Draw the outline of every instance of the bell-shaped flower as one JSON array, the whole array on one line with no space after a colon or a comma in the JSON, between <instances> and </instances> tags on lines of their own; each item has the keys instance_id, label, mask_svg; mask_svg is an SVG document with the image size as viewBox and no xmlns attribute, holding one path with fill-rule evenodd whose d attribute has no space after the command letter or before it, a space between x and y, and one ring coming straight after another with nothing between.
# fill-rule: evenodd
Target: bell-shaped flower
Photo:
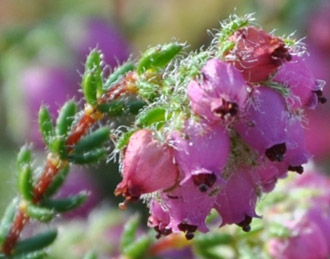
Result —
<instances>
[{"instance_id":1,"label":"bell-shaped flower","mask_svg":"<svg viewBox=\"0 0 330 259\"><path fill-rule=\"evenodd\" d=\"M192 177L193 181L200 190L206 192L208 188L212 187L216 180L221 178L221 174L227 162L230 151L230 141L226 130L222 125L218 124L210 126L201 122L197 122L190 118L185 124L183 132L176 131L172 133L171 140L174 150L174 154L175 160L179 168L183 175L183 182Z\"/></svg>"},{"instance_id":2,"label":"bell-shaped flower","mask_svg":"<svg viewBox=\"0 0 330 259\"><path fill-rule=\"evenodd\" d=\"M250 82L258 82L266 80L276 69L286 61L291 61L291 56L283 41L279 38L271 35L264 31L264 30L249 26L238 30L229 38L235 45L233 49L227 54L226 59L233 62L233 63L243 74L245 79Z\"/></svg>"},{"instance_id":3,"label":"bell-shaped flower","mask_svg":"<svg viewBox=\"0 0 330 259\"><path fill-rule=\"evenodd\" d=\"M247 144L258 151L262 156L265 155L272 161L282 161L286 150L286 142L287 136L286 132L288 117L288 115L285 109L285 103L283 97L272 89L265 87L260 87L255 90L252 99L246 106L240 122L235 127L242 138Z\"/></svg>"},{"instance_id":4,"label":"bell-shaped flower","mask_svg":"<svg viewBox=\"0 0 330 259\"><path fill-rule=\"evenodd\" d=\"M151 200L150 211L150 215L148 219L148 225L149 227L153 227L157 233L156 237L159 238L163 235L165 236L171 234L172 232L171 228L167 227L169 225L170 221L170 217L168 211L164 210L156 199Z\"/></svg>"},{"instance_id":5,"label":"bell-shaped flower","mask_svg":"<svg viewBox=\"0 0 330 259\"><path fill-rule=\"evenodd\" d=\"M242 227L243 231L249 231L252 218L258 216L255 212L255 208L257 200L258 187L253 177L250 173L251 168L240 168L240 169L232 173L227 181L227 183L220 187L220 191L216 199L215 208L218 212L222 218L222 225L229 224L236 224Z\"/></svg>"},{"instance_id":6,"label":"bell-shaped flower","mask_svg":"<svg viewBox=\"0 0 330 259\"><path fill-rule=\"evenodd\" d=\"M285 177L288 170L287 166L282 163L278 162L273 162L268 159L263 159L263 161L260 161L258 166L254 168L251 168L251 174L253 177L256 183L261 187L262 191L266 192L267 193L273 190L274 189L278 179L281 178Z\"/></svg>"},{"instance_id":7,"label":"bell-shaped flower","mask_svg":"<svg viewBox=\"0 0 330 259\"><path fill-rule=\"evenodd\" d=\"M139 130L132 135L124 155L122 173L123 179L116 188L115 193L116 195L123 194L127 200L134 199L138 199L142 194L149 193L174 186L178 179L178 170L173 161L173 149L166 145L161 145L157 140L153 139L153 132L149 130Z\"/></svg>"},{"instance_id":8,"label":"bell-shaped flower","mask_svg":"<svg viewBox=\"0 0 330 259\"><path fill-rule=\"evenodd\" d=\"M289 170L294 171L301 174L303 170L302 164L305 164L311 156L307 152L305 146L305 136L303 126L301 121L298 118L294 117L289 120L287 130L286 153L283 161L288 167Z\"/></svg>"},{"instance_id":9,"label":"bell-shaped flower","mask_svg":"<svg viewBox=\"0 0 330 259\"><path fill-rule=\"evenodd\" d=\"M304 61L301 57L296 56L289 62L287 62L278 68L278 72L273 80L282 84L290 90L290 95L288 98L288 102L292 110L305 106L309 108L314 109L318 102L322 103L326 102L326 98L322 95L322 91L325 84L324 81L316 80L312 72L307 66Z\"/></svg>"},{"instance_id":10,"label":"bell-shaped flower","mask_svg":"<svg viewBox=\"0 0 330 259\"><path fill-rule=\"evenodd\" d=\"M237 114L239 110L244 104L248 95L246 83L242 75L233 65L214 58L208 61L202 70L202 79L191 81L188 86L187 92L192 109L195 113L205 118L210 121L216 121L222 119L228 119Z\"/></svg>"},{"instance_id":11,"label":"bell-shaped flower","mask_svg":"<svg viewBox=\"0 0 330 259\"><path fill-rule=\"evenodd\" d=\"M216 194L219 187L219 182L216 183L205 192L201 192L196 186L192 178L190 178L172 191L166 192L162 192L161 195L162 203L170 216L170 223L166 226L169 228L175 233L181 231L185 233L187 239L192 239L194 236L193 232L197 230L204 232L208 231L205 220L214 205L216 198Z\"/></svg>"}]
</instances>

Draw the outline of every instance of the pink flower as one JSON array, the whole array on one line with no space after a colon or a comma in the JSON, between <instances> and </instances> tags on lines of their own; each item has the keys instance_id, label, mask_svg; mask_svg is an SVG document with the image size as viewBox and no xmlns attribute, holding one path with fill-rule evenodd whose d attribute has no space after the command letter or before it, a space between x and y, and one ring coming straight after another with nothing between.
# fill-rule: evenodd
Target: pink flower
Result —
<instances>
[{"instance_id":1,"label":"pink flower","mask_svg":"<svg viewBox=\"0 0 330 259\"><path fill-rule=\"evenodd\" d=\"M187 239L193 239L194 233L197 229L202 232L207 232L208 229L205 223L206 218L210 212L215 202L216 196L213 192L215 192L219 186L219 182L216 183L205 192L201 192L196 186L192 178L191 178L173 190L168 192L162 192L161 195L162 203L170 217L170 221L166 228L170 228L172 232L176 233L181 231L185 233Z\"/></svg>"},{"instance_id":2,"label":"pink flower","mask_svg":"<svg viewBox=\"0 0 330 259\"><path fill-rule=\"evenodd\" d=\"M275 81L279 82L290 89L291 93L288 99L291 109L295 109L300 108L303 106L313 109L315 108L318 102L324 103L327 100L323 97L322 92L324 85L324 81L316 80L313 74L306 65L303 59L297 56L294 56L291 62L287 62L280 67L279 68L274 80Z\"/></svg>"},{"instance_id":3,"label":"pink flower","mask_svg":"<svg viewBox=\"0 0 330 259\"><path fill-rule=\"evenodd\" d=\"M115 195L123 194L127 200L134 199L138 199L142 194L149 193L175 185L178 175L178 171L176 166L173 162L173 158L172 149L166 145L162 145L152 138L153 133L149 130L139 130L132 135L124 155L122 172L123 176L123 180L117 187L115 191Z\"/></svg>"},{"instance_id":4,"label":"pink flower","mask_svg":"<svg viewBox=\"0 0 330 259\"><path fill-rule=\"evenodd\" d=\"M293 259L297 258L302 259L315 259L328 258L329 254L329 251L326 239L323 235L321 229L312 221L307 220L306 218L302 218L302 219L295 223L288 226L292 232L292 236L288 238L276 239L272 239L269 244L269 251L271 255L275 258L284 259Z\"/></svg>"},{"instance_id":5,"label":"pink flower","mask_svg":"<svg viewBox=\"0 0 330 259\"><path fill-rule=\"evenodd\" d=\"M266 87L258 87L253 94L251 102L246 105L241 121L236 125L236 129L245 142L260 153L261 156L265 155L272 161L282 161L286 150L286 144L287 136L286 131L288 120L288 116L285 107L285 103L283 97L279 94L271 89Z\"/></svg>"},{"instance_id":6,"label":"pink flower","mask_svg":"<svg viewBox=\"0 0 330 259\"><path fill-rule=\"evenodd\" d=\"M302 126L302 122L297 119L298 118L292 117L287 126L287 137L286 146L287 150L283 160L289 170L294 171L301 174L303 171L302 163L303 164L307 163L309 158L311 157L306 150L305 143L305 137L304 130Z\"/></svg>"},{"instance_id":7,"label":"pink flower","mask_svg":"<svg viewBox=\"0 0 330 259\"><path fill-rule=\"evenodd\" d=\"M243 74L245 79L250 82L259 82L267 79L271 73L275 72L277 68L285 62L291 60L291 56L283 41L279 38L273 36L260 29L253 27L244 27L236 32L230 38L231 41L235 43L235 48L227 54L226 58L234 64Z\"/></svg>"},{"instance_id":8,"label":"pink flower","mask_svg":"<svg viewBox=\"0 0 330 259\"><path fill-rule=\"evenodd\" d=\"M203 80L194 80L189 83L187 92L191 105L193 111L210 121L215 121L236 115L245 102L247 97L247 86L241 73L230 64L216 59L210 59L202 69Z\"/></svg>"},{"instance_id":9,"label":"pink flower","mask_svg":"<svg viewBox=\"0 0 330 259\"><path fill-rule=\"evenodd\" d=\"M261 187L264 192L269 192L273 190L274 189L278 179L286 176L288 170L288 166L282 163L278 162L272 162L268 159L264 159L264 161L260 161L259 163L260 163L256 168L252 168L250 173L253 177L256 184L257 183Z\"/></svg>"},{"instance_id":10,"label":"pink flower","mask_svg":"<svg viewBox=\"0 0 330 259\"><path fill-rule=\"evenodd\" d=\"M255 212L255 207L257 200L257 186L253 177L250 173L251 168L242 168L232 173L226 184L221 187L215 203L215 208L218 212L222 218L222 225L229 224L236 224L242 227L244 231L249 231L252 218L257 216Z\"/></svg>"},{"instance_id":11,"label":"pink flower","mask_svg":"<svg viewBox=\"0 0 330 259\"><path fill-rule=\"evenodd\" d=\"M174 148L174 156L180 170L183 174L184 179L181 181L183 182L192 177L193 180L196 185L202 191L207 191L208 188L212 187L216 180L221 178L221 174L228 160L230 149L230 141L226 129L218 123L218 125L210 126L202 122L198 122L191 120L187 121L184 129L182 133L178 131L173 132L172 136L172 140Z\"/></svg>"},{"instance_id":12,"label":"pink flower","mask_svg":"<svg viewBox=\"0 0 330 259\"><path fill-rule=\"evenodd\" d=\"M153 227L157 233L157 234L156 238L160 238L163 234L165 236L171 234L172 232L171 228L167 227L169 225L170 221L170 217L168 211L165 211L158 202L154 199L151 203L150 208L150 215L148 219L148 225L149 227Z\"/></svg>"}]
</instances>

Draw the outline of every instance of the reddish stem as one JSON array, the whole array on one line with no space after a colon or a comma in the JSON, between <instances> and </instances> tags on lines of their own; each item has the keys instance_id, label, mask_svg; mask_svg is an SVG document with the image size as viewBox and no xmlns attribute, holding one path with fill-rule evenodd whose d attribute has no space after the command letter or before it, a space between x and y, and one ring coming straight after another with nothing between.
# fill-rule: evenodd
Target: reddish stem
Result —
<instances>
[{"instance_id":1,"label":"reddish stem","mask_svg":"<svg viewBox=\"0 0 330 259\"><path fill-rule=\"evenodd\" d=\"M29 217L21 207L15 217L12 227L5 241L2 246L2 252L6 255L10 255L15 247L21 233L24 227L27 223L29 221ZM48 158L47 163L43 172L34 188L34 197L33 202L37 203L40 201L55 177L59 170L60 165L55 165L51 158ZM92 124L102 117L93 116L94 114L85 113L78 123L76 124L68 138L66 143L68 150L68 152L72 151L74 146L86 132ZM100 98L98 103L102 103L117 99L123 94L129 91L126 86L131 83L133 78L131 74L129 76L125 76L122 82L120 82L111 88L105 95L106 96Z\"/></svg>"},{"instance_id":2,"label":"reddish stem","mask_svg":"<svg viewBox=\"0 0 330 259\"><path fill-rule=\"evenodd\" d=\"M81 137L85 134L87 130L96 120L92 118L89 114L85 114L81 119L79 123L75 126L72 133L68 138L66 144L68 148L69 153L70 152L75 144L79 141Z\"/></svg>"},{"instance_id":3,"label":"reddish stem","mask_svg":"<svg viewBox=\"0 0 330 259\"><path fill-rule=\"evenodd\" d=\"M16 216L11 229L5 242L4 242L2 250L4 254L9 255L11 254L14 247L15 247L21 233L25 225L28 223L29 219L29 218L24 211L20 208Z\"/></svg>"},{"instance_id":4,"label":"reddish stem","mask_svg":"<svg viewBox=\"0 0 330 259\"><path fill-rule=\"evenodd\" d=\"M52 181L56 175L58 171L58 168L54 165L53 165L52 161L48 159L45 167L44 172L39 179L34 189L34 200L33 198L34 203L38 203L41 199L43 195L48 188Z\"/></svg>"}]
</instances>

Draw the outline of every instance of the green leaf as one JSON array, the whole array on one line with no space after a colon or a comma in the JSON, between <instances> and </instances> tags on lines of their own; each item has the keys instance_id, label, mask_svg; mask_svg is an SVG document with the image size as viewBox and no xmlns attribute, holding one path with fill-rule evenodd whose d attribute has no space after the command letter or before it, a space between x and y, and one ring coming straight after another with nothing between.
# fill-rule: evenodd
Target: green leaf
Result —
<instances>
[{"instance_id":1,"label":"green leaf","mask_svg":"<svg viewBox=\"0 0 330 259\"><path fill-rule=\"evenodd\" d=\"M68 150L66 144L66 138L62 136L56 136L58 137L54 138L50 147L50 150L54 153L59 155L61 159L66 159L68 154Z\"/></svg>"},{"instance_id":2,"label":"green leaf","mask_svg":"<svg viewBox=\"0 0 330 259\"><path fill-rule=\"evenodd\" d=\"M100 148L98 149L92 150L87 152L79 153L73 153L68 156L70 157L68 157L71 162L77 164L85 164L98 162L106 156L106 152L104 148Z\"/></svg>"},{"instance_id":3,"label":"green leaf","mask_svg":"<svg viewBox=\"0 0 330 259\"><path fill-rule=\"evenodd\" d=\"M155 123L161 123L165 121L165 115L166 111L165 108L161 107L158 107L151 109L141 114L142 115L138 117L136 121L136 125L141 128L149 126Z\"/></svg>"},{"instance_id":4,"label":"green leaf","mask_svg":"<svg viewBox=\"0 0 330 259\"><path fill-rule=\"evenodd\" d=\"M33 172L30 166L31 165L27 165L25 166L19 170L18 179L18 188L20 193L24 198L24 199L28 201L32 201L33 199Z\"/></svg>"},{"instance_id":5,"label":"green leaf","mask_svg":"<svg viewBox=\"0 0 330 259\"><path fill-rule=\"evenodd\" d=\"M209 233L197 235L194 239L194 241L197 245L205 248L219 245L230 244L233 240L233 239L232 235L224 233L213 232L209 232Z\"/></svg>"},{"instance_id":6,"label":"green leaf","mask_svg":"<svg viewBox=\"0 0 330 259\"><path fill-rule=\"evenodd\" d=\"M42 135L44 141L47 146L49 146L53 137L54 137L55 133L54 127L52 122L51 117L48 108L49 107L43 106L42 105L39 111L39 125L40 131Z\"/></svg>"},{"instance_id":7,"label":"green leaf","mask_svg":"<svg viewBox=\"0 0 330 259\"><path fill-rule=\"evenodd\" d=\"M43 222L47 222L51 220L55 215L55 212L47 208L46 208L29 203L27 206L26 212L28 216L39 221Z\"/></svg>"},{"instance_id":8,"label":"green leaf","mask_svg":"<svg viewBox=\"0 0 330 259\"><path fill-rule=\"evenodd\" d=\"M44 197L49 197L56 193L59 188L61 187L65 180L69 172L70 168L70 166L68 165L59 170L59 171L55 177L47 190L44 195Z\"/></svg>"},{"instance_id":9,"label":"green leaf","mask_svg":"<svg viewBox=\"0 0 330 259\"><path fill-rule=\"evenodd\" d=\"M143 107L144 107L148 104L143 100L138 100L138 99L136 100L131 100L127 102L127 109L129 114L137 115Z\"/></svg>"},{"instance_id":10,"label":"green leaf","mask_svg":"<svg viewBox=\"0 0 330 259\"><path fill-rule=\"evenodd\" d=\"M74 152L76 153L80 153L88 151L97 148L101 147L107 140L109 140L110 129L107 127L103 127L99 129L84 137L78 142L74 148Z\"/></svg>"},{"instance_id":11,"label":"green leaf","mask_svg":"<svg viewBox=\"0 0 330 259\"><path fill-rule=\"evenodd\" d=\"M157 70L164 67L180 52L183 47L183 44L175 43L171 43L164 45L160 45L149 49L143 54L139 61L137 66L137 70L138 74L141 74L150 69L155 70Z\"/></svg>"},{"instance_id":12,"label":"green leaf","mask_svg":"<svg viewBox=\"0 0 330 259\"><path fill-rule=\"evenodd\" d=\"M30 164L32 159L32 153L30 149L26 146L22 146L17 156L17 165L20 170L23 166Z\"/></svg>"},{"instance_id":13,"label":"green leaf","mask_svg":"<svg viewBox=\"0 0 330 259\"><path fill-rule=\"evenodd\" d=\"M136 129L134 129L122 134L118 140L116 145L116 149L119 150L121 150L127 146L129 142L130 138L134 133L135 131L136 133Z\"/></svg>"},{"instance_id":14,"label":"green leaf","mask_svg":"<svg viewBox=\"0 0 330 259\"><path fill-rule=\"evenodd\" d=\"M99 50L93 49L90 53L87 58L85 66L85 73L83 77L83 91L85 95L87 102L91 104L91 105L95 104L88 101L86 94L87 93L93 95L88 95L88 98L92 97L93 99L94 97L94 92L95 94L95 99L103 94L102 72L101 64L102 62L102 55ZM90 86L84 85L85 77L89 78L86 82ZM87 92L84 91L86 90Z\"/></svg>"},{"instance_id":15,"label":"green leaf","mask_svg":"<svg viewBox=\"0 0 330 259\"><path fill-rule=\"evenodd\" d=\"M86 102L93 106L97 104L97 84L96 84L94 76L92 72L87 71L84 75L82 81L82 87Z\"/></svg>"},{"instance_id":16,"label":"green leaf","mask_svg":"<svg viewBox=\"0 0 330 259\"><path fill-rule=\"evenodd\" d=\"M128 62L117 68L114 73L111 74L106 81L104 85L104 89L107 90L112 86L118 82L124 77L126 73L135 69L133 68L135 68L133 63Z\"/></svg>"},{"instance_id":17,"label":"green leaf","mask_svg":"<svg viewBox=\"0 0 330 259\"><path fill-rule=\"evenodd\" d=\"M126 249L133 243L135 235L140 223L140 218L138 214L132 216L129 220L124 226L124 228L121 239L120 246L122 252L125 252L125 248Z\"/></svg>"},{"instance_id":18,"label":"green leaf","mask_svg":"<svg viewBox=\"0 0 330 259\"><path fill-rule=\"evenodd\" d=\"M148 250L151 244L151 239L150 237L145 235L141 237L131 244L124 249L124 253L127 257L132 259L145 258Z\"/></svg>"},{"instance_id":19,"label":"green leaf","mask_svg":"<svg viewBox=\"0 0 330 259\"><path fill-rule=\"evenodd\" d=\"M73 122L75 118L75 114L77 113L77 103L72 100L68 101L67 101L61 109L61 110L57 119L56 126L56 132L58 136L67 136L71 128Z\"/></svg>"},{"instance_id":20,"label":"green leaf","mask_svg":"<svg viewBox=\"0 0 330 259\"><path fill-rule=\"evenodd\" d=\"M19 202L19 198L15 198L8 206L5 211L4 215L1 222L0 229L0 244L1 244L5 241L10 230L12 226L16 212Z\"/></svg>"},{"instance_id":21,"label":"green leaf","mask_svg":"<svg viewBox=\"0 0 330 259\"><path fill-rule=\"evenodd\" d=\"M77 208L85 202L88 196L89 195L85 192L81 192L80 194L70 197L71 198L52 200L45 200L41 202L41 205L46 208L55 212L60 213L66 212L74 209Z\"/></svg>"},{"instance_id":22,"label":"green leaf","mask_svg":"<svg viewBox=\"0 0 330 259\"><path fill-rule=\"evenodd\" d=\"M106 103L98 105L97 109L101 111L102 113L106 113L110 117L121 116L127 114L131 114L135 115L147 104L145 101L141 100L137 100L133 99L135 100L125 100L127 101L119 100L115 100L109 103Z\"/></svg>"},{"instance_id":23,"label":"green leaf","mask_svg":"<svg viewBox=\"0 0 330 259\"><path fill-rule=\"evenodd\" d=\"M124 114L125 109L125 105L123 101L121 100L115 100L109 103L106 103L98 105L97 109L101 111L103 113L105 113L110 117L120 116Z\"/></svg>"},{"instance_id":24,"label":"green leaf","mask_svg":"<svg viewBox=\"0 0 330 259\"><path fill-rule=\"evenodd\" d=\"M33 237L20 241L18 241L16 246L15 249L14 254L18 255L16 254L28 253L43 249L53 243L57 236L57 230L50 230L43 233L37 235Z\"/></svg>"}]
</instances>

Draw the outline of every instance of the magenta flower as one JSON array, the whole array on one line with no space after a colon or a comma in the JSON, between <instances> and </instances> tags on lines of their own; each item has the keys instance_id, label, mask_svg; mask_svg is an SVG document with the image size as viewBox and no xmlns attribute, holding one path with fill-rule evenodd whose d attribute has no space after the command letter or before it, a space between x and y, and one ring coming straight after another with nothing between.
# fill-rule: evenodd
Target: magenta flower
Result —
<instances>
[{"instance_id":1,"label":"magenta flower","mask_svg":"<svg viewBox=\"0 0 330 259\"><path fill-rule=\"evenodd\" d=\"M269 243L269 252L274 258L285 259L291 259L298 258L303 259L324 258L328 258L329 254L329 250L327 242L325 238L322 233L321 229L312 221L307 220L306 218L302 218L301 220L288 226L292 232L292 236L288 238L278 239L272 239Z\"/></svg>"},{"instance_id":2,"label":"magenta flower","mask_svg":"<svg viewBox=\"0 0 330 259\"><path fill-rule=\"evenodd\" d=\"M166 189L175 185L178 177L178 170L176 165L174 164L172 150L169 146L160 144L157 140L153 139L153 132L149 130L139 130L132 135L124 154L122 174L123 174L123 181L116 187L115 194L117 195L121 194L125 196L127 200L134 199L138 199L142 194L149 193L162 189Z\"/></svg>"},{"instance_id":3,"label":"magenta flower","mask_svg":"<svg viewBox=\"0 0 330 259\"><path fill-rule=\"evenodd\" d=\"M215 183L211 188L204 192L199 190L194 182L193 178L191 178L173 190L168 192L162 192L161 194L162 204L167 211L170 217L170 221L166 228L171 230L172 232L176 233L181 231L185 233L187 239L193 238L194 234L193 234L197 229L202 232L207 232L208 229L205 223L206 218L210 212L215 202L216 196L213 192L215 192L219 186L219 182Z\"/></svg>"},{"instance_id":4,"label":"magenta flower","mask_svg":"<svg viewBox=\"0 0 330 259\"><path fill-rule=\"evenodd\" d=\"M316 80L313 74L306 65L302 58L296 56L289 62L287 62L280 67L279 68L274 80L275 81L279 82L290 89L291 93L290 97L288 99L291 109L295 109L300 108L303 106L313 109L315 108L318 102L324 103L327 100L323 97L322 92L324 85L324 81Z\"/></svg>"},{"instance_id":5,"label":"magenta flower","mask_svg":"<svg viewBox=\"0 0 330 259\"><path fill-rule=\"evenodd\" d=\"M287 165L284 164L279 162L273 162L267 159L263 159L265 160L263 161L258 162L260 163L256 168L252 168L250 173L254 180L262 189L262 191L266 192L270 192L274 189L278 179L286 176L288 169Z\"/></svg>"},{"instance_id":6,"label":"magenta flower","mask_svg":"<svg viewBox=\"0 0 330 259\"><path fill-rule=\"evenodd\" d=\"M279 94L271 89L266 87L258 87L253 94L251 102L246 105L241 121L236 125L236 129L246 143L259 152L261 156L265 155L272 161L282 161L286 150L286 144L287 136L286 131L288 120L288 116L285 107L285 103L283 97Z\"/></svg>"},{"instance_id":7,"label":"magenta flower","mask_svg":"<svg viewBox=\"0 0 330 259\"><path fill-rule=\"evenodd\" d=\"M226 164L229 156L230 148L230 141L226 129L220 125L209 126L201 122L197 122L192 120L187 121L184 129L182 133L178 131L173 132L172 136L172 140L174 148L174 156L177 164L184 177L182 181L183 182L192 177L194 184L202 191L206 192L216 181L216 179L220 179L222 171Z\"/></svg>"},{"instance_id":8,"label":"magenta flower","mask_svg":"<svg viewBox=\"0 0 330 259\"><path fill-rule=\"evenodd\" d=\"M277 68L285 62L291 60L291 56L283 41L279 38L273 36L260 29L253 27L244 27L236 32L230 38L231 41L235 43L235 48L227 54L226 58L234 64L243 74L245 79L250 82L257 82L265 80L269 77L271 73L275 72Z\"/></svg>"},{"instance_id":9,"label":"magenta flower","mask_svg":"<svg viewBox=\"0 0 330 259\"><path fill-rule=\"evenodd\" d=\"M153 227L157 233L156 238L160 238L162 235L164 236L168 235L172 233L172 230L168 226L170 222L170 216L168 212L164 210L158 202L154 199L151 203L150 208L150 215L148 219L148 225L149 227Z\"/></svg>"},{"instance_id":10,"label":"magenta flower","mask_svg":"<svg viewBox=\"0 0 330 259\"><path fill-rule=\"evenodd\" d=\"M187 89L187 93L190 100L191 106L194 112L204 117L210 121L216 121L222 118L227 118L236 115L239 110L243 107L247 97L247 86L241 73L230 64L217 59L210 59L202 69L203 80L194 80L190 82Z\"/></svg>"},{"instance_id":11,"label":"magenta flower","mask_svg":"<svg viewBox=\"0 0 330 259\"><path fill-rule=\"evenodd\" d=\"M283 162L287 165L289 170L298 172L302 174L303 170L302 164L305 164L311 156L309 154L306 150L305 143L305 137L304 130L302 126L302 122L295 118L291 118L288 124L287 130L286 153Z\"/></svg>"},{"instance_id":12,"label":"magenta flower","mask_svg":"<svg viewBox=\"0 0 330 259\"><path fill-rule=\"evenodd\" d=\"M224 185L220 188L220 192L217 196L215 204L215 208L218 212L222 218L222 225L231 224L236 224L242 227L244 231L249 231L252 218L258 216L255 212L255 207L257 200L257 194L258 190L257 186L253 177L250 173L251 168L242 168L232 173L232 174Z\"/></svg>"}]
</instances>

